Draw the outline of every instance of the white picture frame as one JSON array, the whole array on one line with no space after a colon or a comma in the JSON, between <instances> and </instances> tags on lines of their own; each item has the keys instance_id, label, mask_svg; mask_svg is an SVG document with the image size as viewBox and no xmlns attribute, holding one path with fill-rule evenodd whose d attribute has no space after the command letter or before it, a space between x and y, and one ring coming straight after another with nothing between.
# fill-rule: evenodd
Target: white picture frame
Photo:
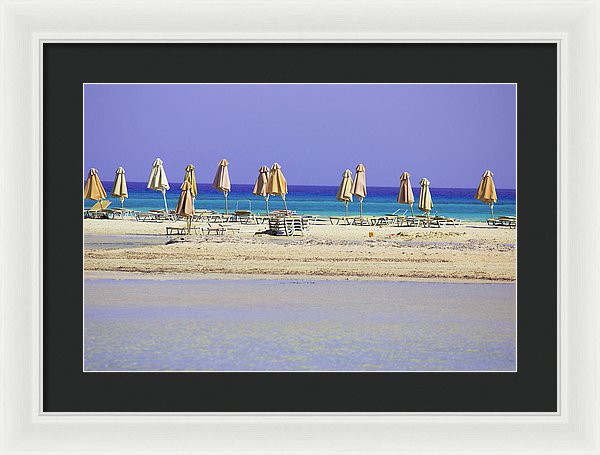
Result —
<instances>
[{"instance_id":1,"label":"white picture frame","mask_svg":"<svg viewBox=\"0 0 600 455\"><path fill-rule=\"evenodd\" d=\"M9 196L2 205L1 248L0 453L172 453L391 453L525 453L600 454L600 319L599 315L600 213L594 190L600 171L599 146L600 118L600 2L594 0L452 1L431 0L417 1L356 0L308 2L304 0L144 1L0 1L1 173L2 194ZM558 44L558 131L558 254L559 411L555 413L395 413L373 414L332 413L124 414L45 413L41 411L42 195L41 49L44 42L105 42L550 42ZM543 176L545 183L553 185L555 176ZM548 150L548 159L554 159L554 151Z\"/></svg>"}]
</instances>

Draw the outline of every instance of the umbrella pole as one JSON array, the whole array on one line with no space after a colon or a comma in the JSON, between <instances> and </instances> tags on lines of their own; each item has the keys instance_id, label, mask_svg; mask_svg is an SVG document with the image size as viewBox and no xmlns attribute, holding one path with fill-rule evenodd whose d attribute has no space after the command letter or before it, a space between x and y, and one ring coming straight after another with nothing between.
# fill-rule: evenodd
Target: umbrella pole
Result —
<instances>
[{"instance_id":1,"label":"umbrella pole","mask_svg":"<svg viewBox=\"0 0 600 455\"><path fill-rule=\"evenodd\" d=\"M120 201L121 201L122 209L124 208L124 198L122 197L121 196Z\"/></svg>"},{"instance_id":2,"label":"umbrella pole","mask_svg":"<svg viewBox=\"0 0 600 455\"><path fill-rule=\"evenodd\" d=\"M491 213L492 219L494 219L493 204L494 203L491 203L489 204Z\"/></svg>"},{"instance_id":3,"label":"umbrella pole","mask_svg":"<svg viewBox=\"0 0 600 455\"><path fill-rule=\"evenodd\" d=\"M346 217L348 217L348 207L349 203L347 200L345 203L345 209Z\"/></svg>"},{"instance_id":4,"label":"umbrella pole","mask_svg":"<svg viewBox=\"0 0 600 455\"><path fill-rule=\"evenodd\" d=\"M166 192L163 188L161 191L163 196L165 207L165 212L168 213L168 209L166 197Z\"/></svg>"},{"instance_id":5,"label":"umbrella pole","mask_svg":"<svg viewBox=\"0 0 600 455\"><path fill-rule=\"evenodd\" d=\"M228 199L227 192L224 192L225 200L225 214L228 215Z\"/></svg>"},{"instance_id":6,"label":"umbrella pole","mask_svg":"<svg viewBox=\"0 0 600 455\"><path fill-rule=\"evenodd\" d=\"M359 198L360 206L360 218L362 218L362 208L363 198L361 197Z\"/></svg>"},{"instance_id":7,"label":"umbrella pole","mask_svg":"<svg viewBox=\"0 0 600 455\"><path fill-rule=\"evenodd\" d=\"M410 204L410 209L412 217L414 218L413 204Z\"/></svg>"},{"instance_id":8,"label":"umbrella pole","mask_svg":"<svg viewBox=\"0 0 600 455\"><path fill-rule=\"evenodd\" d=\"M269 200L269 196L267 196L269 195L265 196L266 206L266 213L268 216L269 212L269 208L268 204Z\"/></svg>"},{"instance_id":9,"label":"umbrella pole","mask_svg":"<svg viewBox=\"0 0 600 455\"><path fill-rule=\"evenodd\" d=\"M282 195L282 197L284 205L284 208L287 212L287 207L286 200L284 195Z\"/></svg>"}]
</instances>

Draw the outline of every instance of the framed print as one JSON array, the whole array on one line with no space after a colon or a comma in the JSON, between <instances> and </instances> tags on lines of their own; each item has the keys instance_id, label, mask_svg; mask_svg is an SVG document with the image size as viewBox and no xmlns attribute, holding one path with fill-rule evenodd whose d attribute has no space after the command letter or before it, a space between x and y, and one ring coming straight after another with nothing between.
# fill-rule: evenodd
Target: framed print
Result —
<instances>
[{"instance_id":1,"label":"framed print","mask_svg":"<svg viewBox=\"0 0 600 455\"><path fill-rule=\"evenodd\" d=\"M443 45L427 44L276 44L44 45L45 151L62 150L62 158L46 161L45 195L66 175L81 173L84 198L73 198L73 217L84 202L83 222L44 216L48 239L59 224L61 235L83 239L83 245L45 242L45 328L69 319L62 332L45 330L44 411L261 411L292 412L508 411L553 412L557 411L555 312L545 310L555 301L553 235L537 236L526 227L557 209L550 198L542 200L516 188L539 174L556 174L556 162L539 163L537 151L556 148L556 111L556 44ZM155 388L157 380L169 385L157 404L138 392ZM152 61L169 61L162 71L139 72ZM61 278L82 275L83 290ZM464 71L448 70L447 61L463 62ZM197 388L213 390L212 398L192 393ZM173 166L182 170L182 184L173 178ZM72 124L83 124L83 132L71 133ZM116 168L114 181L101 180ZM77 298L63 298L67 287ZM82 354L66 355L82 345ZM517 153L532 144L532 153Z\"/></svg>"},{"instance_id":2,"label":"framed print","mask_svg":"<svg viewBox=\"0 0 600 455\"><path fill-rule=\"evenodd\" d=\"M549 9L530 1L514 5L488 2L484 12L478 3L319 4L319 14L306 4L182 3L176 11L159 2L119 5L5 3L3 10L2 139L5 191L15 209L2 228L3 251L2 452L131 451L150 446L151 452L342 451L481 452L492 447L516 453L553 450L568 453L598 453L598 353L595 225L598 212L591 209L598 131L598 4L557 2Z\"/></svg>"}]
</instances>

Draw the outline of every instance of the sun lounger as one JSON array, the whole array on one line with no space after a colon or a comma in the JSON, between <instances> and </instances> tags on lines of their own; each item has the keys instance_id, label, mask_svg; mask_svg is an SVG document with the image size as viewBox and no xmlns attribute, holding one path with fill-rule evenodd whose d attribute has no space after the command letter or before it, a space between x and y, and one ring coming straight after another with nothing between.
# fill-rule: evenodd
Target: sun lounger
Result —
<instances>
[{"instance_id":1,"label":"sun lounger","mask_svg":"<svg viewBox=\"0 0 600 455\"><path fill-rule=\"evenodd\" d=\"M126 217L132 216L134 215L134 211L129 209L117 208L113 208L115 209L109 209L105 210L110 218L112 219L116 219L118 218L123 219Z\"/></svg>"},{"instance_id":2,"label":"sun lounger","mask_svg":"<svg viewBox=\"0 0 600 455\"><path fill-rule=\"evenodd\" d=\"M109 215L106 209L111 205L111 201L107 200L101 200L96 202L93 206L88 209L84 210L84 218L90 218L99 219L103 218L105 219L109 217Z\"/></svg>"},{"instance_id":3,"label":"sun lounger","mask_svg":"<svg viewBox=\"0 0 600 455\"><path fill-rule=\"evenodd\" d=\"M204 228L202 228L202 233L206 233L208 235L212 234L219 235L224 235L226 231L224 227L220 224L215 225L210 223L209 222L208 227Z\"/></svg>"},{"instance_id":4,"label":"sun lounger","mask_svg":"<svg viewBox=\"0 0 600 455\"><path fill-rule=\"evenodd\" d=\"M304 233L308 227L308 221L299 216L283 217L276 216L269 218L269 228L268 232L274 235L281 235L292 236L297 234L304 235Z\"/></svg>"},{"instance_id":5,"label":"sun lounger","mask_svg":"<svg viewBox=\"0 0 600 455\"><path fill-rule=\"evenodd\" d=\"M386 226L390 223L390 219L386 216L374 216L368 218L369 221L371 226Z\"/></svg>"},{"instance_id":6,"label":"sun lounger","mask_svg":"<svg viewBox=\"0 0 600 455\"><path fill-rule=\"evenodd\" d=\"M517 221L515 216L502 216L500 217L487 219L487 224L489 225L503 227L516 228Z\"/></svg>"},{"instance_id":7,"label":"sun lounger","mask_svg":"<svg viewBox=\"0 0 600 455\"><path fill-rule=\"evenodd\" d=\"M177 235L187 235L188 233L188 228L186 227L166 227L166 233L168 236ZM202 233L202 229L200 228L195 226L191 226L190 229L190 234L194 232L194 235L198 235L198 230L200 229L200 233Z\"/></svg>"},{"instance_id":8,"label":"sun lounger","mask_svg":"<svg viewBox=\"0 0 600 455\"><path fill-rule=\"evenodd\" d=\"M217 235L224 235L228 232L233 233L240 233L240 227L227 226L219 223L215 225L214 223L209 223L207 228L202 228L202 233L206 233L208 235L214 234Z\"/></svg>"},{"instance_id":9,"label":"sun lounger","mask_svg":"<svg viewBox=\"0 0 600 455\"><path fill-rule=\"evenodd\" d=\"M239 221L242 224L257 224L256 218L253 212L249 210L235 210L234 215L235 221Z\"/></svg>"},{"instance_id":10,"label":"sun lounger","mask_svg":"<svg viewBox=\"0 0 600 455\"><path fill-rule=\"evenodd\" d=\"M152 222L175 221L175 219L172 215L168 213L157 211L150 211L146 212L135 212L135 217L137 221L148 222L146 221Z\"/></svg>"}]
</instances>

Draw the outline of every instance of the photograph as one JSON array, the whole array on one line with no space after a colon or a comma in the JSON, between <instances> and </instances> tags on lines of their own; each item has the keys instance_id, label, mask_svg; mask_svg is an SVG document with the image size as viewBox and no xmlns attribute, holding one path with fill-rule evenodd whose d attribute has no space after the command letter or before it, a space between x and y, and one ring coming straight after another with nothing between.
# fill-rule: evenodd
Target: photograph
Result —
<instances>
[{"instance_id":1,"label":"photograph","mask_svg":"<svg viewBox=\"0 0 600 455\"><path fill-rule=\"evenodd\" d=\"M83 83L82 235L83 239L83 372L285 372L296 373L319 372L517 372L517 83Z\"/></svg>"}]
</instances>

